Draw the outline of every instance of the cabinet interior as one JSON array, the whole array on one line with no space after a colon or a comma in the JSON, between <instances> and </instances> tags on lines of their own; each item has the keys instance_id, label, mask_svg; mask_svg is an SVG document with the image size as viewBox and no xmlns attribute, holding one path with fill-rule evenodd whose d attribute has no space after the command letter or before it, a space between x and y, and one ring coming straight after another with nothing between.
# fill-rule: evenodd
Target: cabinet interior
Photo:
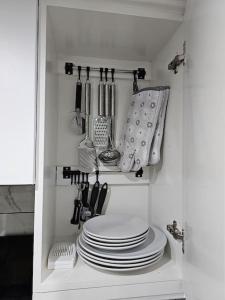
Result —
<instances>
[{"instance_id":1,"label":"cabinet interior","mask_svg":"<svg viewBox=\"0 0 225 300\"><path fill-rule=\"evenodd\" d=\"M66 7L48 6L46 16L42 14L41 18L46 19L46 25L41 25L40 40L40 60L39 113L44 111L43 128L39 127L39 136L44 133L43 148L43 158L40 153L38 184L43 188L36 193L37 220L43 220L36 225L41 243L36 259L41 262L34 276L39 276L42 287L37 290L49 291L57 289L91 287L106 285L159 281L180 280L182 276L181 272L182 256L181 244L173 239L166 231L166 225L170 223L175 219L182 225L182 93L183 71L181 66L177 75L168 70L168 64L177 53L181 52L184 39L182 22L177 20L129 15L78 9ZM120 172L103 172L100 178L101 183L107 181L110 187L106 202L105 213L127 213L137 215L160 227L167 235L168 239L167 252L166 256L159 266L150 268L146 271L123 275L113 274L105 274L91 269L79 260L73 271L53 271L47 270L47 257L53 242L57 240L73 239L76 233L76 227L70 224L73 211L73 201L77 192L75 186L56 185L56 166L78 166L77 153L77 147L82 138L75 135L71 125L74 107L76 76L64 75L64 65L66 61L73 62L77 65L88 66L117 67L127 69L143 67L147 70L146 79L138 81L139 88L143 87L168 84L171 88L165 129L162 161L157 167L147 167L144 171L144 178L136 180L134 173L124 175ZM116 142L118 140L126 115L132 90L132 76L115 75L115 80L117 88L116 100L117 104L116 113ZM92 118L97 117L97 87L99 80L98 74L92 74L91 79L92 88L91 101L91 110ZM86 78L86 72L82 72L82 83Z\"/></svg>"}]
</instances>

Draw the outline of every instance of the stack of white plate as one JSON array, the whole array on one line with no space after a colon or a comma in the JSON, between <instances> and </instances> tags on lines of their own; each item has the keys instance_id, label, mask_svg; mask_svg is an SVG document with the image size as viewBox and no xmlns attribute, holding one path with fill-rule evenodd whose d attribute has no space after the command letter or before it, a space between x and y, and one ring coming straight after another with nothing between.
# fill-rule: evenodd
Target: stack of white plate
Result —
<instances>
[{"instance_id":1,"label":"stack of white plate","mask_svg":"<svg viewBox=\"0 0 225 300\"><path fill-rule=\"evenodd\" d=\"M165 234L157 228L150 226L139 218L134 216L124 215L106 215L102 216L96 217L84 223L83 231L78 239L77 251L81 259L89 265L99 269L114 271L131 271L145 268L159 261L163 255L165 246L167 241Z\"/></svg>"}]
</instances>

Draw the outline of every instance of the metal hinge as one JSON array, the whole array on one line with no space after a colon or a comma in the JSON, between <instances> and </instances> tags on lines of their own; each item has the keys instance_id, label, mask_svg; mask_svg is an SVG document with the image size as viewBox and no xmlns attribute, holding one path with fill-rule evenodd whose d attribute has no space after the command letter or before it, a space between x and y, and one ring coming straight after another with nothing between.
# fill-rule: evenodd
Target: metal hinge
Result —
<instances>
[{"instance_id":1,"label":"metal hinge","mask_svg":"<svg viewBox=\"0 0 225 300\"><path fill-rule=\"evenodd\" d=\"M169 231L171 235L172 235L175 240L179 240L182 241L182 251L184 254L184 229L180 230L177 227L177 220L176 222L174 219L173 224L167 225L167 231Z\"/></svg>"}]
</instances>

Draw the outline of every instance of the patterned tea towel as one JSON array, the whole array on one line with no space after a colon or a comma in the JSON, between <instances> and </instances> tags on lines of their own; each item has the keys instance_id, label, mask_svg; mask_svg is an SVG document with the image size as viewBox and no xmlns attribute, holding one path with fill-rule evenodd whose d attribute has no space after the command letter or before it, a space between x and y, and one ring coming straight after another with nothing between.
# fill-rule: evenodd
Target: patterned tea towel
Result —
<instances>
[{"instance_id":1,"label":"patterned tea towel","mask_svg":"<svg viewBox=\"0 0 225 300\"><path fill-rule=\"evenodd\" d=\"M121 159L119 163L120 170L124 172L137 171L142 167L144 167L150 164L152 165L157 164L160 160L160 151L164 128L164 124L170 88L168 86L160 87L151 87L143 89L132 95L126 123L119 144L119 150L121 154Z\"/></svg>"}]
</instances>

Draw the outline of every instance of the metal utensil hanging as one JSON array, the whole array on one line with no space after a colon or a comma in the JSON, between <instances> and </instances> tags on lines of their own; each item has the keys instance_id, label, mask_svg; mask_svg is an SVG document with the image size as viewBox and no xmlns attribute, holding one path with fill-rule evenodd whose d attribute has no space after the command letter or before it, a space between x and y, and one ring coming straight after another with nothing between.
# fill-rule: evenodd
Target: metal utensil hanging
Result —
<instances>
[{"instance_id":1,"label":"metal utensil hanging","mask_svg":"<svg viewBox=\"0 0 225 300\"><path fill-rule=\"evenodd\" d=\"M85 138L80 144L78 148L78 153L80 170L83 172L87 173L91 173L97 169L98 167L97 157L96 150L92 141L90 138L89 133L89 120L90 112L91 92L91 85L89 81L89 72L90 70L88 66L87 68L87 81L85 87L87 88L85 92L85 120L86 134Z\"/></svg>"},{"instance_id":2,"label":"metal utensil hanging","mask_svg":"<svg viewBox=\"0 0 225 300\"><path fill-rule=\"evenodd\" d=\"M74 130L77 135L82 135L84 132L84 119L82 118L81 111L82 93L82 84L80 76L81 76L81 66L78 66L78 78L76 83L76 87L75 106L75 115L72 121L72 125Z\"/></svg>"},{"instance_id":3,"label":"metal utensil hanging","mask_svg":"<svg viewBox=\"0 0 225 300\"><path fill-rule=\"evenodd\" d=\"M98 88L98 117L94 120L94 124L93 141L95 146L99 149L106 149L108 144L108 136L110 132L110 120L105 115L105 83L103 82L103 78L102 76L103 72L103 68L101 68L100 71L100 80ZM108 88L107 89L107 101L109 101L109 97ZM107 82L107 71L106 74L106 81L104 82Z\"/></svg>"},{"instance_id":4,"label":"metal utensil hanging","mask_svg":"<svg viewBox=\"0 0 225 300\"><path fill-rule=\"evenodd\" d=\"M120 154L118 150L116 148L114 143L115 125L115 103L116 99L115 98L116 92L116 88L114 80L114 69L111 69L111 77L112 81L110 87L110 99L109 101L110 105L109 114L110 112L109 118L110 116L111 130L111 131L108 136L108 149L100 153L98 157L104 164L112 166L115 166L118 162L120 158Z\"/></svg>"}]
</instances>

